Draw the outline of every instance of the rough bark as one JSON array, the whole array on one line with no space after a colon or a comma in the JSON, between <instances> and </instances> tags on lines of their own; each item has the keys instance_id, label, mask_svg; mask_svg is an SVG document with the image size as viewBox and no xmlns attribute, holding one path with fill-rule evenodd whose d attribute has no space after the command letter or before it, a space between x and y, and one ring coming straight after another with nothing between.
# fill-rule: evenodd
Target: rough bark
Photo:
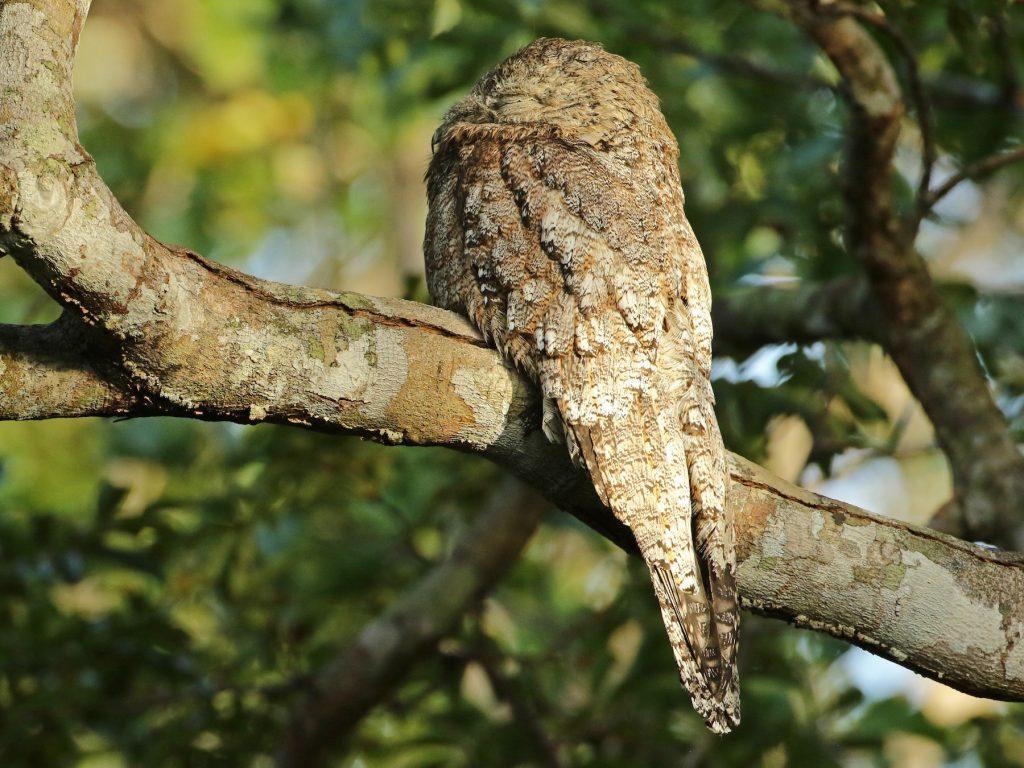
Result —
<instances>
[{"instance_id":1,"label":"rough bark","mask_svg":"<svg viewBox=\"0 0 1024 768\"><path fill-rule=\"evenodd\" d=\"M73 319L63 318L57 322L43 326L20 326L0 325L0 420L25 420L125 414L144 410L143 404L107 379L111 371L102 372L96 368L96 360L103 360L105 356L97 353L96 344L82 325Z\"/></svg>"},{"instance_id":2,"label":"rough bark","mask_svg":"<svg viewBox=\"0 0 1024 768\"><path fill-rule=\"evenodd\" d=\"M51 328L5 329L0 334L0 416L154 415L291 424L409 445L442 445L487 456L541 490L546 497L627 549L636 549L631 536L598 501L587 478L571 466L564 450L542 437L535 391L483 344L465 321L447 312L413 303L279 285L254 279L151 239L120 208L76 139L69 81L72 53L88 4L63 0L0 1L0 243L66 310L69 317ZM966 691L996 698L1024 700L1024 564L1019 560L938 534L869 515L859 509L794 489L734 456L729 502L739 520L739 586L744 603L755 610L836 635Z\"/></svg>"},{"instance_id":3,"label":"rough bark","mask_svg":"<svg viewBox=\"0 0 1024 768\"><path fill-rule=\"evenodd\" d=\"M1024 498L1024 456L1017 447L1005 418L996 405L972 342L938 292L923 259L914 249L917 210L906 221L894 210L892 195L894 153L905 109L902 94L890 62L875 41L855 19L837 15L831 5L796 0L787 4L792 17L815 41L840 73L851 114L846 165L847 247L860 260L887 327L887 350L934 425L937 438L951 465L956 495L953 503L968 536L998 543L1014 545L1014 531L1020 530L1019 499Z\"/></svg>"}]
</instances>

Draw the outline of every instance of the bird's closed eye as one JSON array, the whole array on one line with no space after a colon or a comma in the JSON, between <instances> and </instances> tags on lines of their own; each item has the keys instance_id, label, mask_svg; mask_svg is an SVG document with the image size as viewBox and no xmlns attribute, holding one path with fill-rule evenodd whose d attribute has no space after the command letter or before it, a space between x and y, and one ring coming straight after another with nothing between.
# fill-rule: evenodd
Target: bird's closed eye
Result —
<instances>
[{"instance_id":1,"label":"bird's closed eye","mask_svg":"<svg viewBox=\"0 0 1024 768\"><path fill-rule=\"evenodd\" d=\"M539 105L544 106L545 102L534 93L523 91L504 91L499 93L487 96L485 103L489 109L498 110L511 106L531 108L532 106Z\"/></svg>"}]
</instances>

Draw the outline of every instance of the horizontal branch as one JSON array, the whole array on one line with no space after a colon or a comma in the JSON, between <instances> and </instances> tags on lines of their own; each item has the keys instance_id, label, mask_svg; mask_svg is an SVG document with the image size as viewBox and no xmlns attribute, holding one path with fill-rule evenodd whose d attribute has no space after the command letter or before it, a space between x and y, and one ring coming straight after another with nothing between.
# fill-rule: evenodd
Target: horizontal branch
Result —
<instances>
[{"instance_id":1,"label":"horizontal branch","mask_svg":"<svg viewBox=\"0 0 1024 768\"><path fill-rule=\"evenodd\" d=\"M220 332L162 352L179 362L174 388L188 405L164 403L161 413L250 423L260 421L300 424L331 432L367 436L386 443L445 446L486 456L533 485L557 506L572 513L627 550L636 551L632 536L598 501L587 477L572 466L563 447L548 443L538 428L540 413L535 391L483 344L460 317L420 304L347 295L313 298L300 289L277 288L306 298L288 305L273 291L247 308L241 330L254 341L248 349L223 345ZM1024 630L1024 562L1013 557L870 514L854 507L797 489L733 455L729 503L738 520L739 587L743 603L750 609L840 637L967 692L994 698L1024 700L1024 646L1015 641ZM112 401L109 414L148 415L154 407L138 404L123 408ZM44 375L78 377L82 372L62 362L51 366Z\"/></svg>"},{"instance_id":2,"label":"horizontal branch","mask_svg":"<svg viewBox=\"0 0 1024 768\"><path fill-rule=\"evenodd\" d=\"M824 340L863 339L881 343L885 338L885 330L867 283L861 279L844 278L821 284L806 282L747 288L731 292L714 300L713 311L716 353L747 354L769 344L785 343L808 344Z\"/></svg>"},{"instance_id":3,"label":"horizontal branch","mask_svg":"<svg viewBox=\"0 0 1024 768\"><path fill-rule=\"evenodd\" d=\"M95 361L105 357L82 325L70 318L64 317L50 325L30 326L0 325L0 420L25 420L123 414L144 411L143 403L110 382L108 369L106 375L97 369Z\"/></svg>"},{"instance_id":4,"label":"horizontal branch","mask_svg":"<svg viewBox=\"0 0 1024 768\"><path fill-rule=\"evenodd\" d=\"M110 364L96 366L111 355L94 333L67 314L54 324L33 326L0 325L0 420L22 420L107 415L147 416L160 414L167 408L128 390L128 378L118 381L118 366ZM715 301L716 351L722 354L746 355L765 345L788 342L808 344L827 339L879 339L884 332L873 319L870 296L863 281L839 280L824 284L807 283L792 287L760 287L740 290ZM387 301L350 296L336 298L340 306L346 300L354 306L378 303L386 307ZM447 317L450 326L440 332L473 335L473 330ZM380 315L383 322L421 322L404 317L397 319L385 308ZM188 415L202 416L203 408Z\"/></svg>"}]
</instances>

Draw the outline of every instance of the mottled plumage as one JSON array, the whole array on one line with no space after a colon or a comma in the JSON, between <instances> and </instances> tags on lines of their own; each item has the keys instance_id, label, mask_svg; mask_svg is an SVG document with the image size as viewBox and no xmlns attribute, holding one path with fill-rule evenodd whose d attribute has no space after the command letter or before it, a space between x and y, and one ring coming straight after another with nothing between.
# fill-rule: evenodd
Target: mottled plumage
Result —
<instances>
[{"instance_id":1,"label":"mottled plumage","mask_svg":"<svg viewBox=\"0 0 1024 768\"><path fill-rule=\"evenodd\" d=\"M725 506L726 465L710 381L712 331L708 280L703 255L686 218L677 164L678 146L637 66L591 43L542 38L492 69L447 115L434 140L434 155L428 174L429 211L425 247L429 289L437 304L466 314L494 346L540 384L545 398L544 430L551 439L564 440L572 456L588 470L603 501L632 529L649 569L682 680L696 708L714 731L725 732L739 722L738 676L735 667L737 619L733 525Z\"/></svg>"}]
</instances>

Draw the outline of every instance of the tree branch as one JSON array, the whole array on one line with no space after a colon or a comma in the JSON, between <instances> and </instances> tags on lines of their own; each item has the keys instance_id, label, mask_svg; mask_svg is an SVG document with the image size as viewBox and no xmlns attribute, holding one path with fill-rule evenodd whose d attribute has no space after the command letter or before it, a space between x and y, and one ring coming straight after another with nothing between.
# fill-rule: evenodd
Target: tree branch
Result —
<instances>
[{"instance_id":1,"label":"tree branch","mask_svg":"<svg viewBox=\"0 0 1024 768\"><path fill-rule=\"evenodd\" d=\"M921 79L917 57L909 41L900 29L890 24L885 15L855 4L840 1L818 5L819 9L828 14L836 16L848 16L877 29L890 39L898 50L905 63L907 74L908 88L917 118L922 144L922 168L917 189L918 206L923 205L922 201L929 188L936 155L930 102Z\"/></svg>"},{"instance_id":2,"label":"tree branch","mask_svg":"<svg viewBox=\"0 0 1024 768\"><path fill-rule=\"evenodd\" d=\"M110 371L102 372L95 365L105 357L83 326L72 318L63 317L52 324L43 326L18 326L0 325L0 420L22 420L109 415L143 414L150 412L142 402L111 383L109 379Z\"/></svg>"},{"instance_id":3,"label":"tree branch","mask_svg":"<svg viewBox=\"0 0 1024 768\"><path fill-rule=\"evenodd\" d=\"M1004 167L1024 160L1024 146L993 154L978 161L967 165L958 172L952 175L936 188L926 193L922 214L926 212L962 182L968 179L977 179L988 175Z\"/></svg>"},{"instance_id":4,"label":"tree branch","mask_svg":"<svg viewBox=\"0 0 1024 768\"><path fill-rule=\"evenodd\" d=\"M826 7L812 1L792 0L787 4L792 17L819 45L842 76L851 114L846 170L847 246L864 266L871 287L886 322L889 351L907 383L933 423L938 440L950 462L956 490L955 503L965 531L972 537L1009 544L1020 527L1019 499L1024 498L1024 460L1013 439L1008 425L993 399L972 342L939 295L925 263L913 246L915 215L908 228L893 209L891 190L894 154L904 107L897 81L887 58L869 34L850 16L835 17Z\"/></svg>"},{"instance_id":5,"label":"tree branch","mask_svg":"<svg viewBox=\"0 0 1024 768\"><path fill-rule=\"evenodd\" d=\"M302 424L330 432L368 436L381 442L445 446L486 456L532 484L561 509L569 511L628 551L636 552L632 536L597 499L587 477L571 465L564 447L548 443L538 428L540 411L534 390L479 341L461 318L423 305L346 295L320 299L316 307L292 306L287 324L276 301L255 302L242 320L253 336L269 332L249 351L230 351L229 360L208 369L210 357L218 357L216 337L198 339L189 350L166 349L184 370L175 379L188 405L164 404L160 413L242 422L265 421ZM729 503L738 521L739 586L744 605L757 611L841 637L962 690L995 698L1024 700L1024 647L1015 640L1024 630L1024 562L930 531L870 515L855 507L801 491L733 455ZM331 352L326 352L320 335L308 337L310 326L334 337ZM106 411L92 406L89 414L125 414L115 398ZM319 370L325 355L337 361L329 377ZM127 415L144 415L151 406L130 405ZM58 364L58 375L80 375ZM284 362L266 367L265 357Z\"/></svg>"},{"instance_id":6,"label":"tree branch","mask_svg":"<svg viewBox=\"0 0 1024 768\"><path fill-rule=\"evenodd\" d=\"M47 360L27 358L22 331L8 332L2 359L41 378L52 377L68 386L78 377L92 393L80 412L138 415L153 413L248 423L268 421L413 445L441 445L486 456L538 488L547 498L630 551L636 551L632 536L598 500L587 475L573 467L563 446L549 444L541 433L536 392L456 315L414 303L293 287L257 280L152 240L121 210L74 139L72 106L54 86L52 73L69 73L72 46L86 9L66 0L0 1L0 87L17 91L0 116L0 245L86 325L96 343L83 360L59 349ZM739 587L743 603L755 610L845 638L960 689L993 698L1024 699L1024 565L1020 560L938 534L873 516L853 507L798 490L733 456L728 503L738 519ZM854 50L842 48L853 21L844 18L820 34L840 61ZM49 88L51 113L34 110Z\"/></svg>"},{"instance_id":7,"label":"tree branch","mask_svg":"<svg viewBox=\"0 0 1024 768\"><path fill-rule=\"evenodd\" d=\"M384 614L365 627L356 638L315 676L312 689L291 721L279 759L279 765L309 768L324 764L329 752L346 742L361 719L396 688L411 667L424 658L494 586L514 564L537 527L547 505L520 483L508 482L495 493L490 505L457 542L451 554L411 591L393 604Z\"/></svg>"},{"instance_id":8,"label":"tree branch","mask_svg":"<svg viewBox=\"0 0 1024 768\"><path fill-rule=\"evenodd\" d=\"M808 344L829 339L834 340L858 338L884 343L885 329L867 283L862 279L844 278L821 284L802 282L792 285L761 286L738 290L716 298L713 304L716 353L735 354L748 354L768 344L787 343Z\"/></svg>"}]
</instances>

